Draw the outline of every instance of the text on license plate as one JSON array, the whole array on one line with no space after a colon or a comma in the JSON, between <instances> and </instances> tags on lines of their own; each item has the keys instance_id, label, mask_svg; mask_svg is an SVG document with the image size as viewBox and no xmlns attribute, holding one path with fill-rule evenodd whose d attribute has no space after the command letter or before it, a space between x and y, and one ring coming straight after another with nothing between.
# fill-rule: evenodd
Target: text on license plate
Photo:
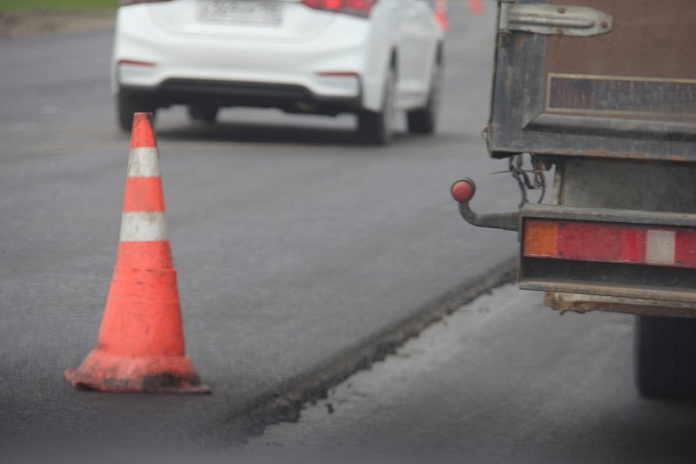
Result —
<instances>
[{"instance_id":1,"label":"text on license plate","mask_svg":"<svg viewBox=\"0 0 696 464\"><path fill-rule=\"evenodd\" d=\"M208 21L221 21L275 25L280 24L282 17L281 2L262 0L199 0L199 15L200 19Z\"/></svg>"}]
</instances>

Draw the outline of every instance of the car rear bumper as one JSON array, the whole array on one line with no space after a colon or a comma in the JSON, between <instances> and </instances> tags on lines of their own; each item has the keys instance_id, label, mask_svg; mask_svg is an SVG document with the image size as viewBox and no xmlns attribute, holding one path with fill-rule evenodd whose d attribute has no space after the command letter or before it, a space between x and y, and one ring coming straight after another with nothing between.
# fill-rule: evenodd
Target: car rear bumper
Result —
<instances>
[{"instance_id":1,"label":"car rear bumper","mask_svg":"<svg viewBox=\"0 0 696 464\"><path fill-rule=\"evenodd\" d=\"M161 102L184 103L194 96L204 96L217 99L227 105L274 106L271 101L277 97L281 106L292 100L300 102L349 102L351 107L364 94L366 68L365 49L369 34L369 26L356 27L356 19L337 20L332 23L331 30L310 39L297 42L231 40L213 36L173 34L162 29L152 22L149 15L140 14L136 8L128 7L119 11L114 50L114 91L145 92L155 93Z\"/></svg>"},{"instance_id":2,"label":"car rear bumper","mask_svg":"<svg viewBox=\"0 0 696 464\"><path fill-rule=\"evenodd\" d=\"M310 89L300 85L247 82L173 78L166 80L155 87L120 85L120 93L130 96L143 97L152 102L157 107L165 107L175 104L207 104L220 107L240 106L270 108L279 108L287 112L294 112L322 114L337 114L343 112L356 112L362 108L360 91L357 96L339 97L314 94Z\"/></svg>"}]
</instances>

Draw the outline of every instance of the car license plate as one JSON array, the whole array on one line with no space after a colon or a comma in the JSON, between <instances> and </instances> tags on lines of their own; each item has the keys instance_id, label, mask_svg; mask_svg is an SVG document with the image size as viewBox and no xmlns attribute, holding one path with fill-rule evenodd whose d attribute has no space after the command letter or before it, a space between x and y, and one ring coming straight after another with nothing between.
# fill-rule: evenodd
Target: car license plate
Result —
<instances>
[{"instance_id":1,"label":"car license plate","mask_svg":"<svg viewBox=\"0 0 696 464\"><path fill-rule=\"evenodd\" d=\"M270 0L199 0L199 16L201 20L270 25L276 25L280 24L282 17L282 3Z\"/></svg>"}]
</instances>

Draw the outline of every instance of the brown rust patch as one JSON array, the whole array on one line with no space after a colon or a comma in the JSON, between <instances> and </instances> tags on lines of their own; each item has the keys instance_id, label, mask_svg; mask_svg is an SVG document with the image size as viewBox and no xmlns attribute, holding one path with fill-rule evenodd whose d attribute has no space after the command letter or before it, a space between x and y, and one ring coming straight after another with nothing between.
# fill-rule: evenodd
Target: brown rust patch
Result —
<instances>
[{"instance_id":1,"label":"brown rust patch","mask_svg":"<svg viewBox=\"0 0 696 464\"><path fill-rule=\"evenodd\" d=\"M518 51L525 47L527 41L529 37L529 35L525 34L516 34L516 39L514 45L515 50Z\"/></svg>"}]
</instances>

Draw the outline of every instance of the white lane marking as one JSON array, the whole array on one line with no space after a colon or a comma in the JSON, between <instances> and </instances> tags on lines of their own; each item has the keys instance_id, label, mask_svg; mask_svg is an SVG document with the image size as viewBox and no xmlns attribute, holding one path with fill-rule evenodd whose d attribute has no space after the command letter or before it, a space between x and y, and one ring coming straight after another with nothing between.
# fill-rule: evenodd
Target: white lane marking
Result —
<instances>
[{"instance_id":1,"label":"white lane marking","mask_svg":"<svg viewBox=\"0 0 696 464\"><path fill-rule=\"evenodd\" d=\"M160 169L157 148L149 147L138 147L130 149L128 164L128 177L155 177L160 176Z\"/></svg>"},{"instance_id":2,"label":"white lane marking","mask_svg":"<svg viewBox=\"0 0 696 464\"><path fill-rule=\"evenodd\" d=\"M675 231L655 230L648 230L646 244L646 262L649 264L675 264Z\"/></svg>"},{"instance_id":3,"label":"white lane marking","mask_svg":"<svg viewBox=\"0 0 696 464\"><path fill-rule=\"evenodd\" d=\"M144 242L168 240L168 235L165 216L164 212L128 212L122 214L120 237L121 242Z\"/></svg>"}]
</instances>

